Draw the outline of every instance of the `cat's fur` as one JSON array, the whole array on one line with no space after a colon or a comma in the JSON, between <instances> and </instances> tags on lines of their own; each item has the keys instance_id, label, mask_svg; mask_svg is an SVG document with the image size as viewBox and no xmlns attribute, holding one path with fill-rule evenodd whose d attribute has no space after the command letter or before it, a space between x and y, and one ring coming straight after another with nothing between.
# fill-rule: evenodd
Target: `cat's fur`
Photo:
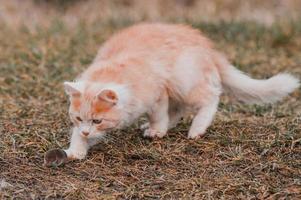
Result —
<instances>
[{"instance_id":1,"label":"cat's fur","mask_svg":"<svg viewBox=\"0 0 301 200\"><path fill-rule=\"evenodd\" d=\"M66 92L70 97L70 117L74 125L70 147L66 151L68 158L84 158L89 147L97 143L98 139L109 130L119 129L130 124L145 113L149 116L149 125L144 132L145 137L163 137L169 129L175 126L180 119L189 113L193 113L195 117L188 133L188 138L197 138L205 133L207 128L211 123L217 110L220 94L227 89L239 99L247 103L269 103L279 100L287 95L299 86L298 80L289 74L279 74L267 80L257 80L249 77L231 65L224 56L215 50L209 39L204 36L197 30L184 25L150 24L139 24L126 29L116 34L103 44L92 64L80 76L75 82L64 82Z\"/></svg>"}]
</instances>

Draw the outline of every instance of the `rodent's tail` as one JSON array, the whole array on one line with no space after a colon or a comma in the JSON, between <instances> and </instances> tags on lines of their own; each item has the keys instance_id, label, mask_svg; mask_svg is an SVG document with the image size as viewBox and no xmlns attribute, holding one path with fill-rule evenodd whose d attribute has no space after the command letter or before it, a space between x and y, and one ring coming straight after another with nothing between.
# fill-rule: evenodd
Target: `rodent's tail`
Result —
<instances>
[{"instance_id":1,"label":"rodent's tail","mask_svg":"<svg viewBox=\"0 0 301 200\"><path fill-rule=\"evenodd\" d=\"M271 103L280 100L296 89L300 86L299 80L295 77L289 74L285 73L281 73L274 76L268 79L264 80L253 79L226 62L223 62L223 64L228 64L225 66L219 66L220 75L222 80L222 84L225 89L229 91L233 94L240 100L246 103L254 104L267 103Z\"/></svg>"}]
</instances>

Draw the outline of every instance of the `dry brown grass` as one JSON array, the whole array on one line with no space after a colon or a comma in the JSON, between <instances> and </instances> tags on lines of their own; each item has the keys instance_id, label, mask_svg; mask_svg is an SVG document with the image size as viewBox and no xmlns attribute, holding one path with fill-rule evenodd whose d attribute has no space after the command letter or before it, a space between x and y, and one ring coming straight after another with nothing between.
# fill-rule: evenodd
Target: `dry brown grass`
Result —
<instances>
[{"instance_id":1,"label":"dry brown grass","mask_svg":"<svg viewBox=\"0 0 301 200\"><path fill-rule=\"evenodd\" d=\"M215 120L205 137L199 140L188 140L186 136L189 123L183 122L163 139L149 140L143 138L137 124L127 129L114 134L91 150L85 161L75 161L58 168L46 168L42 166L44 153L51 148L65 148L68 144L70 123L67 114L67 98L63 91L62 84L63 80L71 80L86 67L93 58L99 45L116 30L136 21L114 21L103 23L81 23L71 28L62 20L55 20L48 27L38 26L34 31L25 27L12 30L11 26L2 24L0 34L0 195L1 199L170 199L300 199L301 191L301 93L300 88L283 101L274 105L258 106L249 106L232 102L230 98L224 97ZM289 71L301 78L301 30L300 21L286 25L276 24L269 28L253 23L199 23L187 21L202 30L215 41L219 49L226 53L236 66L258 78L268 77L281 71Z\"/></svg>"}]
</instances>

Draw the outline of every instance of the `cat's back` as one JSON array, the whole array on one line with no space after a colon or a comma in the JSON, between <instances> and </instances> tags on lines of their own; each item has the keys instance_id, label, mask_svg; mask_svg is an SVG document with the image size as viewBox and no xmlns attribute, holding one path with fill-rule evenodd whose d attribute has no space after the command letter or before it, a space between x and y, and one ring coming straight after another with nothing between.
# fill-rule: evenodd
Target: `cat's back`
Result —
<instances>
[{"instance_id":1,"label":"cat's back","mask_svg":"<svg viewBox=\"0 0 301 200\"><path fill-rule=\"evenodd\" d=\"M191 27L187 25L178 24L176 25L172 24L154 23L144 23L140 24L134 25L128 28L124 29L119 32L115 34L103 44L98 53L98 58L104 59L108 59L119 55L125 53L127 54L132 53L136 53L147 52L152 53L169 50L176 51L180 50L186 47L195 46L201 46L204 48L212 48L211 42L207 38L202 35L200 31Z\"/></svg>"}]
</instances>

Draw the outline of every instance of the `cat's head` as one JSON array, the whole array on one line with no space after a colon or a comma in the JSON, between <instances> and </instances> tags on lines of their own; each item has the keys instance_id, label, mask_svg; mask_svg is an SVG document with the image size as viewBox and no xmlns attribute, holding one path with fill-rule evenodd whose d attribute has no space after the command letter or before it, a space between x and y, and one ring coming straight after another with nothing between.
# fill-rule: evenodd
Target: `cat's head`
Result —
<instances>
[{"instance_id":1,"label":"cat's head","mask_svg":"<svg viewBox=\"0 0 301 200\"><path fill-rule=\"evenodd\" d=\"M128 92L125 86L114 84L107 84L95 83L84 81L79 81L75 82L64 82L65 92L70 96L70 103L69 112L70 118L74 125L78 130L78 134L81 134L81 136L89 138L98 137L102 136L106 132L119 127L123 125L124 112L124 108L128 98Z\"/></svg>"}]
</instances>

